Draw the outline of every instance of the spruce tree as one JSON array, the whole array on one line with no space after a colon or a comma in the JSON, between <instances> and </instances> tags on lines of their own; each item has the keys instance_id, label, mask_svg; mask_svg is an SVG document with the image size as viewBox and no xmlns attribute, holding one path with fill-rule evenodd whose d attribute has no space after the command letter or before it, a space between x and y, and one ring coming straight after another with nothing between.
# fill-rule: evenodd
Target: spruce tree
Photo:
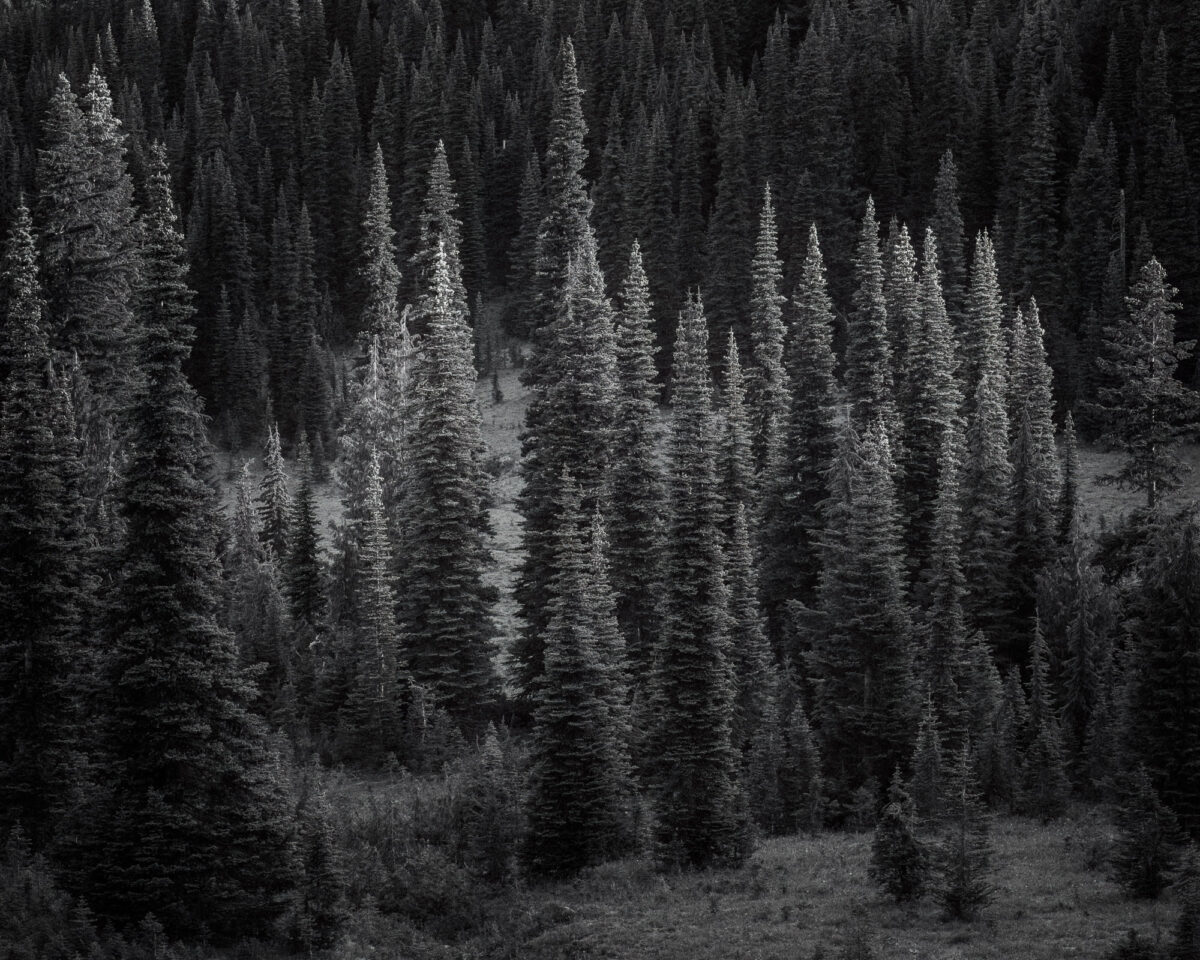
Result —
<instances>
[{"instance_id":1,"label":"spruce tree","mask_svg":"<svg viewBox=\"0 0 1200 960\"><path fill-rule=\"evenodd\" d=\"M1030 651L1030 744L1024 756L1022 796L1029 812L1047 822L1056 818L1064 812L1070 791L1070 784L1065 772L1061 732L1049 671L1049 654L1039 620L1036 624Z\"/></svg>"},{"instance_id":2,"label":"spruce tree","mask_svg":"<svg viewBox=\"0 0 1200 960\"><path fill-rule=\"evenodd\" d=\"M928 852L916 835L913 802L906 789L898 766L888 790L887 802L875 828L869 874L898 904L920 899L928 879Z\"/></svg>"},{"instance_id":3,"label":"spruce tree","mask_svg":"<svg viewBox=\"0 0 1200 960\"><path fill-rule=\"evenodd\" d=\"M363 289L363 306L357 327L365 336L394 337L399 319L399 296L400 272L397 265L386 169L382 147L377 145L374 154L369 188L362 225L360 281Z\"/></svg>"},{"instance_id":4,"label":"spruce tree","mask_svg":"<svg viewBox=\"0 0 1200 960\"><path fill-rule=\"evenodd\" d=\"M639 245L635 242L630 253L628 270L617 296L615 348L616 390L608 531L618 617L637 683L645 678L653 660L656 608L660 585L663 532L664 480L658 454L662 436L657 407L660 390L657 384L648 285L642 265Z\"/></svg>"},{"instance_id":5,"label":"spruce tree","mask_svg":"<svg viewBox=\"0 0 1200 960\"><path fill-rule=\"evenodd\" d=\"M666 860L697 866L739 862L744 856L744 842L736 811L739 788L736 756L730 739L735 690L729 656L728 615L720 531L721 503L717 482L706 318L698 296L693 295L681 313L675 343L672 388L673 409L668 480L668 527L658 653L654 684L656 719L652 789L659 849Z\"/></svg>"},{"instance_id":6,"label":"spruce tree","mask_svg":"<svg viewBox=\"0 0 1200 960\"><path fill-rule=\"evenodd\" d=\"M163 154L159 150L147 189L139 311L143 329L142 360L145 382L136 394L131 415L135 443L120 495L127 530L106 631L109 653L104 666L104 795L87 842L89 872L84 884L91 902L108 917L129 922L152 912L173 936L195 935L204 927L216 938L231 939L250 927L270 923L285 907L292 885L290 812L268 750L266 731L248 710L254 690L241 672L231 636L218 626L219 571L214 545L215 505L206 480L208 461L197 398L182 373L191 337L191 298Z\"/></svg>"},{"instance_id":7,"label":"spruce tree","mask_svg":"<svg viewBox=\"0 0 1200 960\"><path fill-rule=\"evenodd\" d=\"M404 513L404 556L400 608L405 641L404 662L414 681L428 689L444 706L461 719L473 716L491 697L495 681L490 649L494 593L482 578L491 557L486 539L491 530L487 517L488 494L482 464L481 418L475 392L476 372L468 317L455 297L456 263L444 253L445 240L437 241L429 287L423 291L419 309L427 324L423 347L414 369L414 421L410 443L409 490Z\"/></svg>"},{"instance_id":8,"label":"spruce tree","mask_svg":"<svg viewBox=\"0 0 1200 960\"><path fill-rule=\"evenodd\" d=\"M756 502L750 420L745 401L745 385L736 338L731 330L723 365L725 372L721 401L720 432L717 469L720 492L723 502L722 532L727 541L733 536L736 513L740 505L753 507Z\"/></svg>"},{"instance_id":9,"label":"spruce tree","mask_svg":"<svg viewBox=\"0 0 1200 960\"><path fill-rule=\"evenodd\" d=\"M825 474L836 452L835 407L837 400L832 344L834 320L815 226L809 232L808 252L786 315L789 329L784 355L792 397L783 442L765 483L761 543L764 604L773 645L778 649L784 642L788 600L797 599L809 606L815 603L819 564L817 545L822 525L821 505L828 495Z\"/></svg>"},{"instance_id":10,"label":"spruce tree","mask_svg":"<svg viewBox=\"0 0 1200 960\"><path fill-rule=\"evenodd\" d=\"M934 824L940 821L945 805L945 760L939 729L937 714L931 697L928 697L919 727L911 762L912 776L909 788L914 805L915 815L919 820Z\"/></svg>"},{"instance_id":11,"label":"spruce tree","mask_svg":"<svg viewBox=\"0 0 1200 960\"><path fill-rule=\"evenodd\" d=\"M874 201L868 197L854 256L854 288L851 311L847 321L845 371L844 378L851 416L859 431L878 418L885 423L893 440L898 440L890 344L888 337L888 317L884 291L884 273Z\"/></svg>"},{"instance_id":12,"label":"spruce tree","mask_svg":"<svg viewBox=\"0 0 1200 960\"><path fill-rule=\"evenodd\" d=\"M1100 360L1101 369L1112 377L1112 385L1099 389L1099 402L1111 425L1107 438L1126 455L1120 470L1104 477L1103 481L1145 493L1148 508L1153 509L1164 494L1180 486L1186 469L1174 451L1178 443L1195 435L1195 419L1200 408L1200 399L1175 378L1176 366L1191 353L1195 342L1176 343L1173 314L1179 307L1174 298L1177 291L1167 283L1165 272L1157 259L1151 259L1142 269L1126 300L1128 312L1119 322L1105 330L1106 358Z\"/></svg>"},{"instance_id":13,"label":"spruce tree","mask_svg":"<svg viewBox=\"0 0 1200 960\"><path fill-rule=\"evenodd\" d=\"M736 693L733 733L733 745L744 753L748 750L763 726L770 722L770 694L773 662L760 609L757 567L751 545L746 506L739 502L735 509L732 528L725 547L726 578L729 595L729 611L731 646L729 653L732 664Z\"/></svg>"},{"instance_id":14,"label":"spruce tree","mask_svg":"<svg viewBox=\"0 0 1200 960\"><path fill-rule=\"evenodd\" d=\"M946 805L944 829L935 852L935 897L949 918L969 921L977 918L980 912L994 899L995 891L988 879L991 869L990 817L983 806L968 744L964 742L949 769L945 791Z\"/></svg>"},{"instance_id":15,"label":"spruce tree","mask_svg":"<svg viewBox=\"0 0 1200 960\"><path fill-rule=\"evenodd\" d=\"M286 565L285 592L289 600L293 620L316 632L323 624L326 607L325 568L321 557L322 547L317 522L312 462L306 438L302 434L298 449L299 483L293 503L290 521L290 539Z\"/></svg>"},{"instance_id":16,"label":"spruce tree","mask_svg":"<svg viewBox=\"0 0 1200 960\"><path fill-rule=\"evenodd\" d=\"M28 209L19 201L6 243L0 282L0 306L6 318L0 334L0 606L6 626L0 648L0 826L7 830L20 823L27 837L40 849L48 840L66 783L66 754L76 737L76 680L84 675L79 618L86 603L84 518L80 486L80 459L69 396L55 369L37 279L36 251Z\"/></svg>"},{"instance_id":17,"label":"spruce tree","mask_svg":"<svg viewBox=\"0 0 1200 960\"><path fill-rule=\"evenodd\" d=\"M344 758L372 764L380 764L397 748L400 737L398 702L400 674L400 635L396 625L393 563L383 510L382 481L377 457L372 457L368 463L362 534L354 587L355 601L349 662L344 665L350 687L338 718L339 753Z\"/></svg>"},{"instance_id":18,"label":"spruce tree","mask_svg":"<svg viewBox=\"0 0 1200 960\"><path fill-rule=\"evenodd\" d=\"M1176 818L1158 796L1149 773L1140 763L1131 774L1116 816L1118 836L1112 855L1112 878L1134 898L1155 899L1167 888L1178 857L1178 847L1182 838Z\"/></svg>"},{"instance_id":19,"label":"spruce tree","mask_svg":"<svg viewBox=\"0 0 1200 960\"><path fill-rule=\"evenodd\" d=\"M977 235L969 285L966 292L965 305L959 327L959 345L967 411L973 411L980 382L986 368L994 379L993 388L1003 392L1005 360L1002 330L1002 313L1003 305L992 241L986 231Z\"/></svg>"},{"instance_id":20,"label":"spruce tree","mask_svg":"<svg viewBox=\"0 0 1200 960\"><path fill-rule=\"evenodd\" d=\"M770 185L765 185L751 274L750 328L753 361L747 372L747 393L753 433L752 438L756 472L762 476L781 454L779 449L787 423L790 401L790 387L784 360L786 329L782 315L786 298L781 292L783 266L778 254L778 232Z\"/></svg>"},{"instance_id":21,"label":"spruce tree","mask_svg":"<svg viewBox=\"0 0 1200 960\"><path fill-rule=\"evenodd\" d=\"M942 271L944 294L948 311L956 332L961 330L965 294L967 285L962 214L960 208L957 164L952 150L947 149L939 163L934 191L934 212L930 224L939 241L940 264Z\"/></svg>"},{"instance_id":22,"label":"spruce tree","mask_svg":"<svg viewBox=\"0 0 1200 960\"><path fill-rule=\"evenodd\" d=\"M785 753L780 778L785 816L784 823L790 828L815 833L823 827L827 802L826 787L822 770L822 760L818 744L803 703L798 695L793 697L790 711L787 715L784 736Z\"/></svg>"},{"instance_id":23,"label":"spruce tree","mask_svg":"<svg viewBox=\"0 0 1200 960\"><path fill-rule=\"evenodd\" d=\"M561 478L550 621L545 645L544 670L537 683L530 798L528 807L529 833L524 856L534 874L563 875L620 854L628 845L630 820L628 743L612 711L611 675L600 641L604 618L593 602L592 592L608 585L594 582L580 514L581 492L567 471Z\"/></svg>"},{"instance_id":24,"label":"spruce tree","mask_svg":"<svg viewBox=\"0 0 1200 960\"><path fill-rule=\"evenodd\" d=\"M849 423L843 427L829 479L830 496L824 509L826 522L821 541L822 567L819 589L820 604L809 668L815 691L814 711L828 768L843 793L849 793L873 776L877 782L909 754L914 719L913 638L903 567L904 559L893 478L894 467L885 425L877 419L860 438Z\"/></svg>"},{"instance_id":25,"label":"spruce tree","mask_svg":"<svg viewBox=\"0 0 1200 960\"><path fill-rule=\"evenodd\" d=\"M290 525L292 502L281 447L281 442L277 424L272 424L269 429L266 450L263 457L264 469L263 477L260 482L259 511L261 534L264 543L270 547L276 557L282 560L288 556Z\"/></svg>"}]
</instances>

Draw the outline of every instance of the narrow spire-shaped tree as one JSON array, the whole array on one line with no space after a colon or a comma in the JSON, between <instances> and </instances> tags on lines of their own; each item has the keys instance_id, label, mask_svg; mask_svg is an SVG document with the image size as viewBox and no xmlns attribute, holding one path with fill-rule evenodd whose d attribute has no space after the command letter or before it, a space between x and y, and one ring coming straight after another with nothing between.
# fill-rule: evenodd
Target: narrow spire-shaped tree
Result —
<instances>
[{"instance_id":1,"label":"narrow spire-shaped tree","mask_svg":"<svg viewBox=\"0 0 1200 960\"><path fill-rule=\"evenodd\" d=\"M601 644L605 626L615 633L609 592L605 612L597 602L606 584L598 579L582 529L581 490L566 471L560 481L550 619L545 643L544 668L536 687L528 840L524 855L535 874L561 875L615 856L627 849L631 821L628 743L613 710L612 674Z\"/></svg>"},{"instance_id":2,"label":"narrow spire-shaped tree","mask_svg":"<svg viewBox=\"0 0 1200 960\"><path fill-rule=\"evenodd\" d=\"M294 621L312 630L318 629L323 622L326 608L325 573L320 536L317 525L315 494L313 487L313 467L306 437L301 435L297 455L300 477L290 519L290 540L286 568L286 591Z\"/></svg>"},{"instance_id":3,"label":"narrow spire-shaped tree","mask_svg":"<svg viewBox=\"0 0 1200 960\"><path fill-rule=\"evenodd\" d=\"M760 607L757 567L751 544L747 509L740 501L735 508L731 531L726 543L726 580L729 597L730 656L736 688L736 694L732 741L735 747L744 752L748 751L764 725L770 722L771 694L773 664Z\"/></svg>"},{"instance_id":4,"label":"narrow spire-shaped tree","mask_svg":"<svg viewBox=\"0 0 1200 960\"><path fill-rule=\"evenodd\" d=\"M133 452L120 499L127 530L109 621L105 673L104 798L87 842L90 871L84 883L91 903L108 917L131 922L152 911L173 936L197 935L203 927L222 940L274 919L285 907L292 882L288 804L271 762L266 730L249 711L254 689L241 673L232 637L218 626L219 570L214 541L216 507L207 480L208 458L197 399L182 370L191 339L192 292L187 288L183 244L176 225L164 152L158 149L147 188L141 292L143 386L137 392L131 416L134 434Z\"/></svg>"},{"instance_id":5,"label":"narrow spire-shaped tree","mask_svg":"<svg viewBox=\"0 0 1200 960\"><path fill-rule=\"evenodd\" d=\"M663 535L664 480L658 454L662 431L659 424L657 407L660 390L656 381L652 319L647 278L642 267L639 245L635 241L630 253L628 271L617 296L615 357L616 381L612 468L610 477L611 503L608 526L613 586L617 599L617 613L636 678L645 678L653 660L656 609L661 583Z\"/></svg>"},{"instance_id":6,"label":"narrow spire-shaped tree","mask_svg":"<svg viewBox=\"0 0 1200 960\"><path fill-rule=\"evenodd\" d=\"M764 186L754 258L751 267L752 277L750 315L753 356L747 375L747 395L753 432L752 441L756 470L760 475L780 454L778 450L787 423L790 395L787 371L784 365L785 333L783 310L786 298L781 291L783 266L778 254L778 232L770 184Z\"/></svg>"},{"instance_id":7,"label":"narrow spire-shaped tree","mask_svg":"<svg viewBox=\"0 0 1200 960\"><path fill-rule=\"evenodd\" d=\"M288 554L290 518L292 510L292 500L290 495L278 428L276 424L269 426L266 450L263 459L264 471L259 493L259 515L263 542L271 548L277 558L284 559Z\"/></svg>"},{"instance_id":8,"label":"narrow spire-shaped tree","mask_svg":"<svg viewBox=\"0 0 1200 960\"><path fill-rule=\"evenodd\" d=\"M837 399L832 344L834 319L815 225L809 231L808 250L787 315L789 329L785 352L791 399L784 437L776 462L770 465L764 496L762 541L763 591L770 636L776 649L782 644L787 617L787 601L797 599L809 606L814 603L819 565L816 545L822 525L820 506L828 495L825 474L836 449L835 410Z\"/></svg>"},{"instance_id":9,"label":"narrow spire-shaped tree","mask_svg":"<svg viewBox=\"0 0 1200 960\"><path fill-rule=\"evenodd\" d=\"M938 239L943 280L943 289L948 311L957 332L960 327L966 281L963 223L959 197L958 170L952 150L947 149L940 159L934 190L934 213L930 225Z\"/></svg>"},{"instance_id":10,"label":"narrow spire-shaped tree","mask_svg":"<svg viewBox=\"0 0 1200 960\"><path fill-rule=\"evenodd\" d=\"M854 291L852 295L852 309L847 322L846 366L844 378L853 422L860 431L877 419L883 419L894 442L897 438L895 426L896 408L893 393L891 348L888 337L888 317L884 291L884 274L874 202L868 197L854 257Z\"/></svg>"},{"instance_id":11,"label":"narrow spire-shaped tree","mask_svg":"<svg viewBox=\"0 0 1200 960\"><path fill-rule=\"evenodd\" d=\"M755 503L755 482L751 444L751 427L745 400L745 382L735 335L730 330L724 364L724 387L721 398L720 439L718 454L718 477L723 505L722 533L726 540L732 537L735 517L740 505L752 507Z\"/></svg>"},{"instance_id":12,"label":"narrow spire-shaped tree","mask_svg":"<svg viewBox=\"0 0 1200 960\"><path fill-rule=\"evenodd\" d=\"M962 361L962 376L968 413L973 410L980 381L986 367L996 379L992 388L1003 391L1004 347L1002 328L1002 311L1003 305L997 272L994 247L988 234L982 231L976 238L974 257L962 320L959 330L959 348Z\"/></svg>"},{"instance_id":13,"label":"narrow spire-shaped tree","mask_svg":"<svg viewBox=\"0 0 1200 960\"><path fill-rule=\"evenodd\" d=\"M1126 300L1128 310L1120 322L1104 330L1106 353L1099 362L1102 370L1110 375L1112 384L1099 389L1099 403L1111 427L1107 437L1126 455L1120 469L1102 480L1145 493L1147 506L1153 510L1164 494L1180 486L1186 469L1175 450L1180 441L1195 436L1200 398L1175 378L1176 367L1194 349L1194 342L1176 343L1173 314L1180 308L1175 299L1176 290L1167 282L1165 271L1157 259L1151 259L1142 269Z\"/></svg>"},{"instance_id":14,"label":"narrow spire-shaped tree","mask_svg":"<svg viewBox=\"0 0 1200 960\"><path fill-rule=\"evenodd\" d=\"M694 294L682 311L676 335L672 389L673 413L668 482L669 508L658 661L656 665L653 793L658 843L665 859L698 866L738 862L745 856L742 829L737 817L737 763L730 737L735 695L732 672L728 657L728 615L720 531L721 503L717 480L706 320L699 297Z\"/></svg>"},{"instance_id":15,"label":"narrow spire-shaped tree","mask_svg":"<svg viewBox=\"0 0 1200 960\"><path fill-rule=\"evenodd\" d=\"M0 608L5 626L0 638L0 830L19 824L38 848L47 843L66 782L65 753L73 738L73 678L86 667L80 655L79 618L87 589L83 576L84 526L79 484L81 467L69 395L56 376L38 287L36 252L28 209L19 200L6 243L0 282L0 308L7 319L0 329Z\"/></svg>"},{"instance_id":16,"label":"narrow spire-shaped tree","mask_svg":"<svg viewBox=\"0 0 1200 960\"><path fill-rule=\"evenodd\" d=\"M410 491L404 510L405 550L400 608L405 641L404 663L415 681L428 689L459 718L472 717L492 696L495 680L489 645L493 632L490 609L495 595L482 579L489 560L486 480L482 468L483 445L469 320L455 296L455 262L445 255L443 239L434 253L429 287L423 291L420 310L427 320L423 347L414 371L414 423L410 444Z\"/></svg>"},{"instance_id":17,"label":"narrow spire-shaped tree","mask_svg":"<svg viewBox=\"0 0 1200 960\"><path fill-rule=\"evenodd\" d=\"M363 289L363 304L358 326L359 331L366 336L393 337L399 318L399 288L401 276L396 260L395 232L392 226L392 209L389 197L387 175L382 148L377 143L372 163L371 176L362 226L360 281Z\"/></svg>"}]
</instances>

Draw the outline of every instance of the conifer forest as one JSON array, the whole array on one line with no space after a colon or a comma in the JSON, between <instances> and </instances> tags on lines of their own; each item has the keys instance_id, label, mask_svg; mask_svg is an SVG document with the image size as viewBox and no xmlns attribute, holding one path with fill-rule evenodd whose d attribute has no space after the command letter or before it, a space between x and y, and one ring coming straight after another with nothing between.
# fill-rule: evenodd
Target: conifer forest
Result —
<instances>
[{"instance_id":1,"label":"conifer forest","mask_svg":"<svg viewBox=\"0 0 1200 960\"><path fill-rule=\"evenodd\" d=\"M0 0L0 960L893 960L1200 960L1200 472L1200 3L1195 0Z\"/></svg>"}]
</instances>

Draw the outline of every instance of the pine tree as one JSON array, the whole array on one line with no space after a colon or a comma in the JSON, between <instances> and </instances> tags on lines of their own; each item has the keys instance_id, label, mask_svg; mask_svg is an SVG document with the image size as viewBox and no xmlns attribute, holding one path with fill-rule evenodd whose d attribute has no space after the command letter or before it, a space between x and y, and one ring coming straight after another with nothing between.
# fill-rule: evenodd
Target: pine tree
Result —
<instances>
[{"instance_id":1,"label":"pine tree","mask_svg":"<svg viewBox=\"0 0 1200 960\"><path fill-rule=\"evenodd\" d=\"M784 635L788 600L797 599L810 606L815 600L820 564L816 547L823 522L819 508L828 495L825 473L836 452L835 407L837 400L832 345L833 315L816 228L810 228L808 252L787 315L789 329L785 357L792 401L777 462L770 464L764 499L762 541L764 605L772 644L779 649Z\"/></svg>"},{"instance_id":2,"label":"pine tree","mask_svg":"<svg viewBox=\"0 0 1200 960\"><path fill-rule=\"evenodd\" d=\"M1105 329L1105 342L1109 358L1100 360L1101 369L1111 375L1113 384L1099 389L1099 402L1111 423L1108 439L1125 453L1125 461L1119 471L1103 478L1107 482L1145 493L1148 508L1154 509L1162 495L1180 486L1185 468L1173 449L1180 441L1195 435L1194 422L1200 407L1200 400L1174 377L1176 368L1193 350L1195 342L1177 343L1174 335L1175 289L1167 283L1164 270L1155 258L1144 266L1126 301L1129 313L1116 325Z\"/></svg>"},{"instance_id":3,"label":"pine tree","mask_svg":"<svg viewBox=\"0 0 1200 960\"><path fill-rule=\"evenodd\" d=\"M785 755L780 777L785 815L784 823L790 828L814 833L823 827L827 802L821 754L805 708L799 697L795 696L786 720L785 733Z\"/></svg>"},{"instance_id":4,"label":"pine tree","mask_svg":"<svg viewBox=\"0 0 1200 960\"><path fill-rule=\"evenodd\" d=\"M992 240L986 232L981 232L976 239L969 286L966 293L965 306L959 327L959 346L962 363L962 376L968 413L973 411L980 382L986 369L994 379L993 388L1004 394L1004 346L1002 332L1002 300Z\"/></svg>"},{"instance_id":5,"label":"pine tree","mask_svg":"<svg viewBox=\"0 0 1200 960\"><path fill-rule=\"evenodd\" d=\"M358 328L365 335L390 339L395 336L399 318L399 296L400 272L396 262L395 241L386 169L382 147L377 145L374 155L370 183L362 225L361 283L363 288L363 305Z\"/></svg>"},{"instance_id":6,"label":"pine tree","mask_svg":"<svg viewBox=\"0 0 1200 960\"><path fill-rule=\"evenodd\" d=\"M927 699L924 713L919 726L911 763L912 777L909 788L914 805L915 816L924 822L935 823L940 822L946 803L944 758L936 711L931 697Z\"/></svg>"},{"instance_id":7,"label":"pine tree","mask_svg":"<svg viewBox=\"0 0 1200 960\"><path fill-rule=\"evenodd\" d=\"M1035 625L1034 638L1030 652L1030 745L1024 756L1022 795L1029 812L1038 816L1045 822L1056 818L1064 812L1070 791L1070 783L1065 773L1061 732L1049 672L1049 656L1044 634L1039 621Z\"/></svg>"},{"instance_id":8,"label":"pine tree","mask_svg":"<svg viewBox=\"0 0 1200 960\"><path fill-rule=\"evenodd\" d=\"M87 670L82 655L79 618L87 603L83 556L85 549L79 454L69 396L54 367L37 280L36 251L28 209L18 201L4 252L0 306L6 318L0 332L0 607L6 625L0 647L0 829L9 830L19 822L29 839L40 848L49 837L65 784L65 753L72 745L75 710L73 682Z\"/></svg>"},{"instance_id":9,"label":"pine tree","mask_svg":"<svg viewBox=\"0 0 1200 960\"><path fill-rule=\"evenodd\" d=\"M1079 498L1078 483L1079 485L1080 468L1074 418L1072 413L1068 412L1064 421L1061 439L1062 457L1062 482L1058 507L1058 533L1059 543L1063 546L1068 545L1076 534L1078 520Z\"/></svg>"},{"instance_id":10,"label":"pine tree","mask_svg":"<svg viewBox=\"0 0 1200 960\"><path fill-rule=\"evenodd\" d=\"M277 424L272 424L268 431L267 447L263 457L264 471L260 484L259 515L263 542L271 548L277 558L283 559L288 556L290 525L292 503L281 448L281 443Z\"/></svg>"},{"instance_id":11,"label":"pine tree","mask_svg":"<svg viewBox=\"0 0 1200 960\"><path fill-rule=\"evenodd\" d=\"M327 798L310 784L297 809L298 833L298 857L302 871L296 902L289 920L289 938L296 947L309 951L326 948L333 945L349 914L346 892L347 883L343 864L335 842L333 812Z\"/></svg>"},{"instance_id":12,"label":"pine tree","mask_svg":"<svg viewBox=\"0 0 1200 960\"><path fill-rule=\"evenodd\" d=\"M191 291L186 287L183 244L176 227L164 155L159 150L147 189L139 310L144 332L142 351L145 385L137 391L131 416L135 443L120 499L127 532L107 628L109 654L105 664L103 780L108 786L87 842L90 872L84 883L92 903L106 915L128 922L153 912L173 936L194 935L204 926L217 938L231 938L249 927L268 923L283 910L292 885L290 812L268 750L266 731L248 710L254 691L240 671L232 638L218 626L219 569L214 547L215 505L206 481L207 456L197 400L182 371L191 335Z\"/></svg>"},{"instance_id":13,"label":"pine tree","mask_svg":"<svg viewBox=\"0 0 1200 960\"><path fill-rule=\"evenodd\" d=\"M630 253L628 271L617 296L615 360L616 380L612 468L609 481L611 493L608 530L611 543L612 573L618 616L636 678L645 678L653 660L656 608L660 587L663 528L662 516L665 493L659 455L661 436L657 407L660 390L657 384L648 285L642 266L639 245L635 242Z\"/></svg>"},{"instance_id":14,"label":"pine tree","mask_svg":"<svg viewBox=\"0 0 1200 960\"><path fill-rule=\"evenodd\" d=\"M414 370L414 422L410 446L410 490L403 519L405 551L400 608L406 646L403 659L415 682L428 689L447 709L460 718L472 717L491 697L495 682L489 646L493 632L490 612L495 592L482 581L489 560L486 480L482 468L483 445L469 320L455 296L457 263L443 252L446 240L439 240L429 287L423 292L419 310L427 322L423 348Z\"/></svg>"},{"instance_id":15,"label":"pine tree","mask_svg":"<svg viewBox=\"0 0 1200 960\"><path fill-rule=\"evenodd\" d=\"M464 316L469 316L467 293L463 283L460 250L462 239L462 223L456 215L458 201L444 145L439 141L428 169L427 188L419 218L417 243L410 261L410 281L414 295L414 306L410 322L414 336L423 337L431 320L424 312L429 305L428 292L435 284L439 248L446 260L446 272L452 310Z\"/></svg>"},{"instance_id":16,"label":"pine tree","mask_svg":"<svg viewBox=\"0 0 1200 960\"><path fill-rule=\"evenodd\" d=\"M994 898L996 892L988 880L993 852L989 838L990 819L982 804L968 744L964 743L949 770L945 794L946 806L944 833L935 852L936 898L950 919L973 920Z\"/></svg>"},{"instance_id":17,"label":"pine tree","mask_svg":"<svg viewBox=\"0 0 1200 960\"><path fill-rule=\"evenodd\" d=\"M876 220L874 201L868 198L854 257L854 292L852 296L852 309L847 321L846 354L844 379L852 420L860 431L878 418L885 423L893 440L897 439L896 408L893 394L891 349L888 337L888 317L884 291L884 273L879 240L879 226Z\"/></svg>"},{"instance_id":18,"label":"pine tree","mask_svg":"<svg viewBox=\"0 0 1200 960\"><path fill-rule=\"evenodd\" d=\"M947 149L939 163L934 192L934 212L930 225L939 242L940 264L942 270L943 288L947 308L956 332L961 331L962 318L966 288L966 268L964 246L963 221L959 199L958 170L952 150Z\"/></svg>"},{"instance_id":19,"label":"pine tree","mask_svg":"<svg viewBox=\"0 0 1200 960\"><path fill-rule=\"evenodd\" d=\"M913 802L906 789L898 766L888 790L887 803L875 828L869 872L872 879L878 884L898 903L919 900L923 894L928 872L928 852L916 835Z\"/></svg>"},{"instance_id":20,"label":"pine tree","mask_svg":"<svg viewBox=\"0 0 1200 960\"><path fill-rule=\"evenodd\" d=\"M911 744L914 710L912 626L904 582L902 545L892 475L894 469L885 425L877 419L861 439L848 423L843 427L836 458L829 472L830 497L825 507L826 522L821 547L823 562L819 590L820 605L809 669L815 692L814 711L828 768L842 791L849 792L873 776L877 782L908 754Z\"/></svg>"},{"instance_id":21,"label":"pine tree","mask_svg":"<svg viewBox=\"0 0 1200 960\"><path fill-rule=\"evenodd\" d=\"M753 446L756 473L763 475L780 456L779 446L786 428L790 403L790 387L784 361L786 327L783 318L783 310L786 300L781 291L783 267L778 254L778 231L770 186L765 184L754 257L752 264L750 319L753 364L748 369L747 390L753 430Z\"/></svg>"},{"instance_id":22,"label":"pine tree","mask_svg":"<svg viewBox=\"0 0 1200 960\"><path fill-rule=\"evenodd\" d=\"M513 327L514 333L529 336L536 327L537 303L534 279L536 275L538 239L541 224L545 215L545 204L540 163L536 153L530 153L521 184L519 204L519 230L510 251L508 286L515 299Z\"/></svg>"},{"instance_id":23,"label":"pine tree","mask_svg":"<svg viewBox=\"0 0 1200 960\"><path fill-rule=\"evenodd\" d=\"M752 551L746 508L740 501L735 508L732 528L725 547L726 578L729 595L729 611L731 646L730 653L736 689L735 708L732 739L735 747L744 752L748 750L762 727L770 721L769 697L773 667L772 658L759 605L759 590L757 568Z\"/></svg>"},{"instance_id":24,"label":"pine tree","mask_svg":"<svg viewBox=\"0 0 1200 960\"><path fill-rule=\"evenodd\" d=\"M696 866L739 862L745 854L736 811L738 791L736 757L730 740L735 691L729 655L728 616L720 532L721 504L717 483L713 429L712 392L708 374L707 326L701 301L694 295L681 313L676 337L672 388L673 412L668 481L668 528L660 634L654 684L656 716L653 787L658 843L666 859Z\"/></svg>"},{"instance_id":25,"label":"pine tree","mask_svg":"<svg viewBox=\"0 0 1200 960\"><path fill-rule=\"evenodd\" d=\"M592 600L592 592L607 585L595 582L580 522L581 491L567 472L561 481L550 620L545 649L545 668L537 684L531 793L528 810L530 828L525 855L531 869L539 875L562 875L617 855L627 847L630 820L628 743L612 712L613 690L599 635L604 625Z\"/></svg>"}]
</instances>

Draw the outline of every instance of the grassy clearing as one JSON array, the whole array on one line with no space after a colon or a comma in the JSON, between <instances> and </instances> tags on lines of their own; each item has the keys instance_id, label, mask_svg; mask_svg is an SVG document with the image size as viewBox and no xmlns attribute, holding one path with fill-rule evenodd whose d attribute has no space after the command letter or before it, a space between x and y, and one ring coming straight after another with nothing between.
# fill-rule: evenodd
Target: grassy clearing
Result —
<instances>
[{"instance_id":1,"label":"grassy clearing","mask_svg":"<svg viewBox=\"0 0 1200 960\"><path fill-rule=\"evenodd\" d=\"M762 844L744 870L663 876L643 862L624 862L596 868L571 884L531 889L511 905L527 922L514 928L499 955L496 942L472 944L461 956L518 956L525 960L561 960L565 958L637 958L641 960L809 960L821 948L830 959L862 935L881 959L914 957L929 960L1056 960L1069 957L1100 958L1130 928L1152 937L1168 937L1176 910L1168 899L1155 904L1129 901L1106 877L1103 865L1089 870L1085 850L1093 819L1085 815L1046 826L1019 819L1000 819L994 828L996 901L979 921L969 924L945 922L931 901L907 908L894 905L869 881L870 834L831 834L770 840Z\"/></svg>"}]
</instances>

